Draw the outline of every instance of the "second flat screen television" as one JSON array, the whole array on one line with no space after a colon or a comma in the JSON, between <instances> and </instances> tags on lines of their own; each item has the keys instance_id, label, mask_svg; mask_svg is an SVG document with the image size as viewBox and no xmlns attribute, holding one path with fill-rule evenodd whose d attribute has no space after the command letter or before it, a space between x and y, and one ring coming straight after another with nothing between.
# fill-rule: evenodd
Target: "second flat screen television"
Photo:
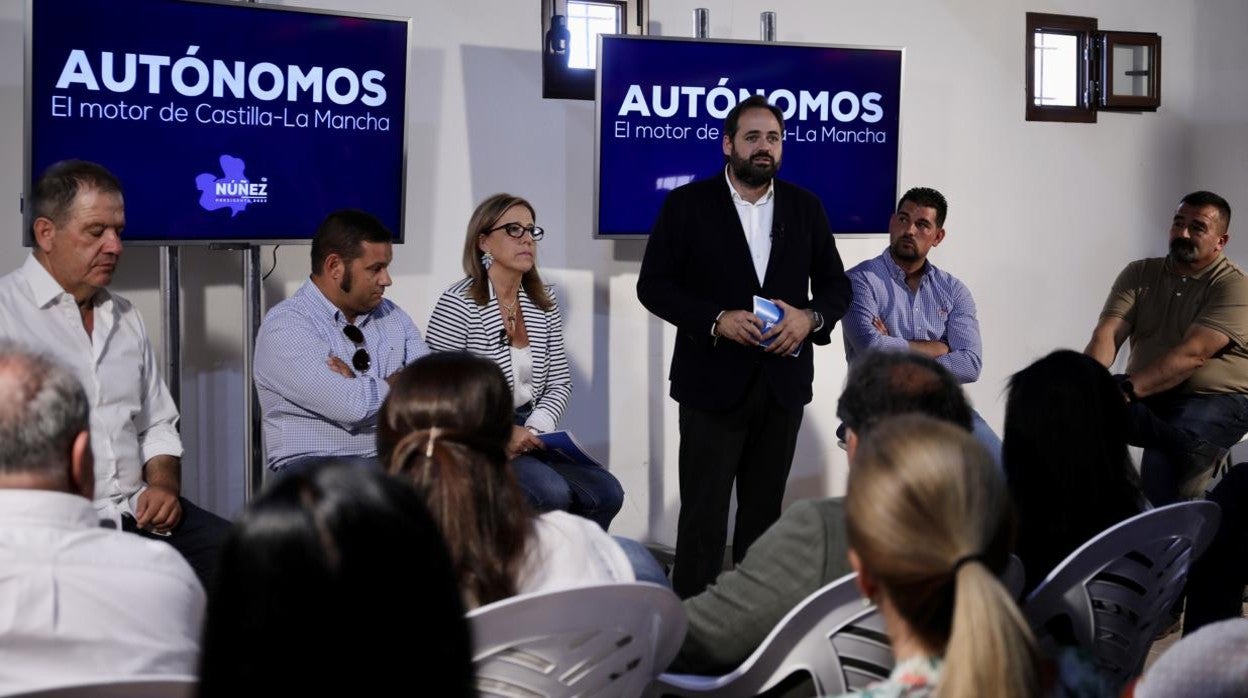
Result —
<instances>
[{"instance_id":1,"label":"second flat screen television","mask_svg":"<svg viewBox=\"0 0 1248 698\"><path fill-rule=\"evenodd\" d=\"M899 119L904 51L896 48L871 48L602 35L598 65L596 153L596 237L620 239L645 237L649 232L669 190L694 179L723 174L724 160L722 149L724 116L739 99L761 93L785 113L785 134L779 177L811 190L822 200L835 234L884 234L897 197Z\"/></svg>"}]
</instances>

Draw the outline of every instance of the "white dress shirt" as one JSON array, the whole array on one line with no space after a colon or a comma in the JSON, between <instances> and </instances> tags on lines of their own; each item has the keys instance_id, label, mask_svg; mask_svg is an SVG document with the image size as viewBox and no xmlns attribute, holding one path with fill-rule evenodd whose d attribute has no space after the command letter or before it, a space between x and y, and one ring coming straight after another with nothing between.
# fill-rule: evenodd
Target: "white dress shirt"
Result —
<instances>
[{"instance_id":1,"label":"white dress shirt","mask_svg":"<svg viewBox=\"0 0 1248 698\"><path fill-rule=\"evenodd\" d=\"M732 199L746 237L759 285L763 285L772 245L772 228L774 216L774 181L769 182L767 191L755 202L751 203L740 196L733 184L726 166L724 175L727 180Z\"/></svg>"},{"instance_id":2,"label":"white dress shirt","mask_svg":"<svg viewBox=\"0 0 1248 698\"><path fill-rule=\"evenodd\" d=\"M88 338L77 303L31 254L20 269L0 278L0 337L16 341L57 358L70 368L82 383L90 405L90 432L95 465L95 506L102 518L114 518L124 511L133 514L133 498L143 487L142 466L156 455L182 456L182 444L176 428L179 414L158 371L148 332L137 310L123 298L102 288L94 295L94 334Z\"/></svg>"},{"instance_id":3,"label":"white dress shirt","mask_svg":"<svg viewBox=\"0 0 1248 698\"><path fill-rule=\"evenodd\" d=\"M100 527L91 503L78 495L42 490L0 489L0 695L60 685L152 675L195 675L200 637L206 596L192 569L171 545Z\"/></svg>"}]
</instances>

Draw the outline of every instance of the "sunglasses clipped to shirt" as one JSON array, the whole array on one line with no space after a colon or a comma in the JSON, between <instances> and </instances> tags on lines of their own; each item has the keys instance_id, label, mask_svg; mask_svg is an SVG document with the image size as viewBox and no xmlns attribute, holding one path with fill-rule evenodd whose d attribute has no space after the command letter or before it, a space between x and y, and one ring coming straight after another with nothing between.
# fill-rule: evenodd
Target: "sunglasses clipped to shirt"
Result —
<instances>
[{"instance_id":1,"label":"sunglasses clipped to shirt","mask_svg":"<svg viewBox=\"0 0 1248 698\"><path fill-rule=\"evenodd\" d=\"M343 334L355 344L360 347L354 354L351 361L352 365L356 371L363 372L367 371L371 365L371 358L366 349L362 346L364 343L364 336L361 330L355 325L348 324L343 327Z\"/></svg>"}]
</instances>

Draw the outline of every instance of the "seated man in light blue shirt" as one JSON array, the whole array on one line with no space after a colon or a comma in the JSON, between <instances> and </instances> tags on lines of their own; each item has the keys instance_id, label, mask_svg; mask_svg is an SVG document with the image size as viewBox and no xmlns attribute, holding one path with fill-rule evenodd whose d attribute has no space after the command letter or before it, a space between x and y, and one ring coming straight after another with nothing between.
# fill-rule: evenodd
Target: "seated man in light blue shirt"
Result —
<instances>
[{"instance_id":1,"label":"seated man in light blue shirt","mask_svg":"<svg viewBox=\"0 0 1248 698\"><path fill-rule=\"evenodd\" d=\"M266 463L271 470L290 472L328 458L356 462L365 467L381 468L376 459L376 423L378 411L389 390L389 382L407 364L430 352L410 316L382 295L392 281L387 269L392 259L392 234L376 217L359 210L341 210L330 214L317 230L311 247L312 275L294 295L271 308L261 326L255 347L254 378L263 417Z\"/></svg>"},{"instance_id":2,"label":"seated man in light blue shirt","mask_svg":"<svg viewBox=\"0 0 1248 698\"><path fill-rule=\"evenodd\" d=\"M932 358L964 384L976 381L980 376L982 345L974 301L970 292L961 281L927 261L927 254L944 240L947 203L942 193L930 188L918 187L909 190L901 198L889 225L889 247L877 257L864 261L847 272L853 291L852 303L843 321L846 356L851 366L864 353L870 351L913 351ZM973 415L974 435L1000 464L1001 441L976 411Z\"/></svg>"}]
</instances>

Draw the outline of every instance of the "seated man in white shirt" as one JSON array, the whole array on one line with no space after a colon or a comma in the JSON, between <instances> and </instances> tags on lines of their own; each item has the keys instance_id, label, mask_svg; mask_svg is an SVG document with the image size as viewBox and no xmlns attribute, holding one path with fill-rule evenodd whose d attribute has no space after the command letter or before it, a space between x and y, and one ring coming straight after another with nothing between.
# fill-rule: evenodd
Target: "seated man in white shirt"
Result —
<instances>
[{"instance_id":1,"label":"seated man in white shirt","mask_svg":"<svg viewBox=\"0 0 1248 698\"><path fill-rule=\"evenodd\" d=\"M203 581L209 577L230 524L180 497L182 445L177 431L178 411L157 369L149 336L139 313L129 302L107 289L120 258L125 218L121 184L108 170L94 163L71 160L49 166L30 191L32 254L19 269L0 278L0 337L21 341L62 361L73 370L88 396L95 467L94 505L99 518L114 521L126 530L165 540L180 551Z\"/></svg>"},{"instance_id":2,"label":"seated man in white shirt","mask_svg":"<svg viewBox=\"0 0 1248 698\"><path fill-rule=\"evenodd\" d=\"M143 675L195 675L205 598L203 589L188 565L171 546L101 527L91 501L95 487L87 397L73 373L50 360L19 349L8 341L0 341L0 695L61 685L128 678Z\"/></svg>"}]
</instances>

